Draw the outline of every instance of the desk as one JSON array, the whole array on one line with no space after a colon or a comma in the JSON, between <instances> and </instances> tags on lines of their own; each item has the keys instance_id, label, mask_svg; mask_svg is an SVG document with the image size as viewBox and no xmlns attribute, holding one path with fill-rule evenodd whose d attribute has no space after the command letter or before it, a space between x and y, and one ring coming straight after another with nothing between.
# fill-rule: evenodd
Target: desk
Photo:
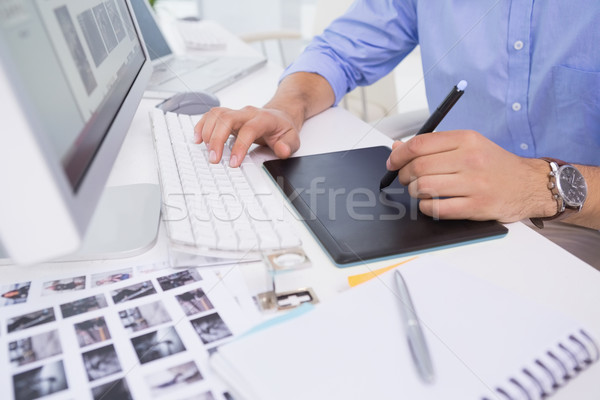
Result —
<instances>
[{"instance_id":1,"label":"desk","mask_svg":"<svg viewBox=\"0 0 600 400\"><path fill-rule=\"evenodd\" d=\"M508 224L509 234L501 239L435 251L438 256L468 272L507 288L573 317L585 324L594 336L600 338L600 273L521 223ZM302 144L296 155L301 155L379 145L392 145L390 139L341 108L333 108L307 121L301 132ZM313 264L311 268L282 275L278 279L278 291L292 290L304 286L312 287L321 301L326 301L347 288L347 276L361 273L391 264L391 261L371 263L343 269L336 268L306 229L297 221L304 247ZM109 180L109 185L158 182L148 112L158 100L144 99L141 103ZM275 90L281 69L273 65L269 65L217 93L225 107L238 108L248 104L259 106L265 103ZM9 266L0 267L0 283L18 282L28 278L42 279L49 276L74 274L78 271L99 270L122 265L125 260L100 260L88 263L47 264L24 268ZM600 363L597 363L554 395L553 400L600 399ZM162 226L156 245L146 253L127 260L128 264L144 264L167 259L167 247ZM252 152L254 160L259 161L274 157L267 149L260 148ZM247 275L251 286L251 276Z\"/></svg>"}]
</instances>

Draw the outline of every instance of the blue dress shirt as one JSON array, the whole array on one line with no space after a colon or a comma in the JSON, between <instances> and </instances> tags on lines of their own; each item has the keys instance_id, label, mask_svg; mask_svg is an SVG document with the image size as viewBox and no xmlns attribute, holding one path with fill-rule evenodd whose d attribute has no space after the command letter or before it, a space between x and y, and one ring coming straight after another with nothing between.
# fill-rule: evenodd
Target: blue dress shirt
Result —
<instances>
[{"instance_id":1,"label":"blue dress shirt","mask_svg":"<svg viewBox=\"0 0 600 400\"><path fill-rule=\"evenodd\" d=\"M297 71L315 72L326 78L334 90L337 104L343 95L357 86L371 84L391 71L415 46L420 44L427 97L430 109L434 109L456 83L463 79L469 81L465 94L436 130L473 129L483 134L507 150L524 157L549 156L580 164L600 165L600 0L357 0L346 13L312 41L303 53L285 72L284 76Z\"/></svg>"}]
</instances>

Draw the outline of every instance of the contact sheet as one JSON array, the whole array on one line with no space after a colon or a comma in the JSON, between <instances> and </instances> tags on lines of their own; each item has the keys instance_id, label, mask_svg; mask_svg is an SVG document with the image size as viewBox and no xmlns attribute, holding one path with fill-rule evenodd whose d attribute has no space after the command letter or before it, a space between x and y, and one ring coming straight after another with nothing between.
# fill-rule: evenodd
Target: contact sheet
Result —
<instances>
[{"instance_id":1,"label":"contact sheet","mask_svg":"<svg viewBox=\"0 0 600 400\"><path fill-rule=\"evenodd\" d=\"M0 383L3 388L11 388L2 394L16 400L26 400L42 398L62 399L125 400L160 398L183 400L221 400L230 398L221 382L208 368L208 358L218 347L257 323L258 311L236 300L213 270L195 267L171 269L164 265L123 267L103 272L41 281L26 281L0 286L0 361L3 365Z\"/></svg>"}]
</instances>

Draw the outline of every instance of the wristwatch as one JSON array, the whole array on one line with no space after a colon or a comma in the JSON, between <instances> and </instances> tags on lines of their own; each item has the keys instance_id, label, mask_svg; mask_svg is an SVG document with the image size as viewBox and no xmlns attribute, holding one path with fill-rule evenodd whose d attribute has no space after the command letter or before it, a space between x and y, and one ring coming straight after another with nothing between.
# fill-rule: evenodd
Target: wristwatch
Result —
<instances>
[{"instance_id":1,"label":"wristwatch","mask_svg":"<svg viewBox=\"0 0 600 400\"><path fill-rule=\"evenodd\" d=\"M587 184L582 174L576 167L558 159L543 157L542 159L548 162L550 167L550 171L548 175L549 179L547 186L557 203L557 213L551 217L532 218L530 219L535 226L539 228L543 228L543 221L552 220L560 220L580 211L585 201L587 194Z\"/></svg>"}]
</instances>

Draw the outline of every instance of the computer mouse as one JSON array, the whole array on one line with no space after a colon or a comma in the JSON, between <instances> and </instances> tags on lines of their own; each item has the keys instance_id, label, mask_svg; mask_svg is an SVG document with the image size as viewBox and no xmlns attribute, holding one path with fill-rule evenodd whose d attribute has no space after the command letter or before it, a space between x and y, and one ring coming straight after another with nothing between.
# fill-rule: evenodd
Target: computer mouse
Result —
<instances>
[{"instance_id":1,"label":"computer mouse","mask_svg":"<svg viewBox=\"0 0 600 400\"><path fill-rule=\"evenodd\" d=\"M213 94L206 92L182 92L174 95L156 106L158 108L166 112L173 112L178 114L195 115L204 114L212 108L220 105L219 99Z\"/></svg>"}]
</instances>

